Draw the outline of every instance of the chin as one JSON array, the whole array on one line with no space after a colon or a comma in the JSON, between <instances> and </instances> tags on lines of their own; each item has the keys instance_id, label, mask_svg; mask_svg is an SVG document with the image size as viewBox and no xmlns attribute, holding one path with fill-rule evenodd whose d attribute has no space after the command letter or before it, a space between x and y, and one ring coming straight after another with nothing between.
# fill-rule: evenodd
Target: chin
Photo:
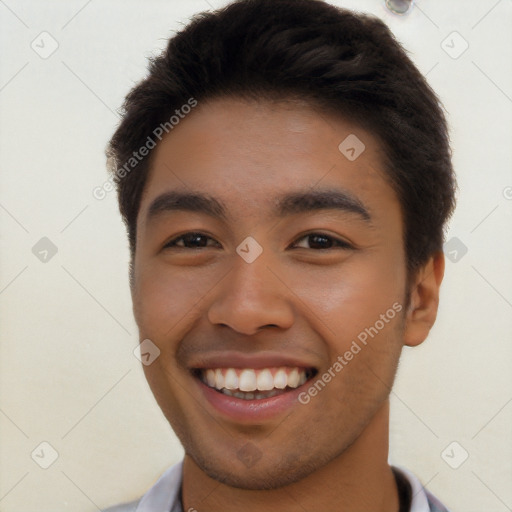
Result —
<instances>
[{"instance_id":1,"label":"chin","mask_svg":"<svg viewBox=\"0 0 512 512\"><path fill-rule=\"evenodd\" d=\"M313 473L327 462L317 457L314 462L289 457L279 460L268 460L264 462L262 458L252 466L247 468L240 464L234 464L232 460L225 459L221 460L209 458L198 457L193 454L187 453L201 470L214 480L231 487L246 490L271 490L281 488L297 482Z\"/></svg>"}]
</instances>

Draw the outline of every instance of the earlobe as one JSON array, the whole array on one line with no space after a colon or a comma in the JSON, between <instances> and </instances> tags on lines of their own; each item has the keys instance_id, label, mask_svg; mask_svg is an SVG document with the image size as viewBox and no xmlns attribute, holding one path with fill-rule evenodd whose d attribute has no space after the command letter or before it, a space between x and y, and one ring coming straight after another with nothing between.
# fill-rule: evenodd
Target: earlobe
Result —
<instances>
[{"instance_id":1,"label":"earlobe","mask_svg":"<svg viewBox=\"0 0 512 512\"><path fill-rule=\"evenodd\" d=\"M410 301L408 309L406 313L406 322L404 334L404 344L410 346L416 346L422 343L426 338L436 319L439 301L440 286L444 275L445 261L443 252L437 252L430 257L426 264L418 270L410 289Z\"/></svg>"}]
</instances>

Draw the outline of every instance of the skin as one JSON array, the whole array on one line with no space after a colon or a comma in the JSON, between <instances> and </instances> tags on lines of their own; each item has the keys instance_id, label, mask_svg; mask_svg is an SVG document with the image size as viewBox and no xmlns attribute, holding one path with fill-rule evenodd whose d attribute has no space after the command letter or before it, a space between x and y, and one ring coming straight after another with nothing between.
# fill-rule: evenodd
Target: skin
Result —
<instances>
[{"instance_id":1,"label":"skin","mask_svg":"<svg viewBox=\"0 0 512 512\"><path fill-rule=\"evenodd\" d=\"M143 195L138 218L132 297L141 339L150 338L161 350L160 356L143 370L158 403L185 448L183 508L209 512L346 510L399 511L396 483L387 462L388 452L389 397L402 347L423 342L435 320L444 265L442 253L434 254L410 281L410 304L405 304L407 280L403 238L403 219L397 196L385 179L379 143L370 134L342 119L334 119L298 103L258 103L232 99L220 99L201 104L165 137L154 151L151 171ZM248 354L268 352L292 353L306 360L323 375L366 327L372 326L396 302L403 307L307 405L296 404L284 414L269 420L242 424L221 418L202 396L189 367L198 356L230 350ZM372 217L369 223L354 213L330 209L304 212L278 217L272 208L278 195L307 190L341 189L358 198ZM156 197L166 191L203 192L223 203L228 214L225 220L198 212L166 211L149 219L148 208ZM337 147L352 132L365 144L365 151L354 161L349 161ZM236 247L249 235L263 247L263 253L249 265L236 252ZM202 232L206 237L182 247L165 245L187 232ZM249 468L237 454L249 442L262 457ZM331 240L342 240L349 246L336 247ZM307 237L313 233L328 235L328 239Z\"/></svg>"}]
</instances>

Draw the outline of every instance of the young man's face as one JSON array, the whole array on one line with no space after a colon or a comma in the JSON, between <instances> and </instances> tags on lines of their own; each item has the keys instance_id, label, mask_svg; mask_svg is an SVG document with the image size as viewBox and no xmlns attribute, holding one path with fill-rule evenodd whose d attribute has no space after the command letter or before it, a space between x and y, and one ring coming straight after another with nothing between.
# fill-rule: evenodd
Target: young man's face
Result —
<instances>
[{"instance_id":1,"label":"young man's face","mask_svg":"<svg viewBox=\"0 0 512 512\"><path fill-rule=\"evenodd\" d=\"M297 481L341 455L377 422L386 422L385 408L403 343L406 281L402 218L398 198L384 177L378 143L370 134L349 123L328 118L302 106L219 100L199 106L158 145L140 208L132 295L141 339L150 339L161 351L157 359L143 369L157 401L193 461L210 476L229 485L254 489L279 486ZM228 381L250 389L254 377L263 389L270 384L279 394L269 398L237 398L213 389L231 369ZM169 193L205 195L210 201L176 201ZM354 160L361 148L349 140L343 154L337 146L353 133L366 149ZM299 383L313 371L315 376L298 387L294 368L299 368ZM325 385L310 390L323 375ZM294 201L290 196L317 196ZM218 382L207 369L217 370ZM266 397L269 390L253 391ZM329 203L317 208L323 199Z\"/></svg>"}]
</instances>

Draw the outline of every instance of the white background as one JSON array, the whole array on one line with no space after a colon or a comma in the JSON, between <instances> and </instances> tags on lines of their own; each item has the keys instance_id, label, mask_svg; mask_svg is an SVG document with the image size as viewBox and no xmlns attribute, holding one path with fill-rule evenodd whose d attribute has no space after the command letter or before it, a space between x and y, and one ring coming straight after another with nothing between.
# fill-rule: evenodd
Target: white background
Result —
<instances>
[{"instance_id":1,"label":"white background","mask_svg":"<svg viewBox=\"0 0 512 512\"><path fill-rule=\"evenodd\" d=\"M129 89L146 74L147 57L163 49L167 38L196 12L223 5L223 0L111 1L70 1L4 0L0 2L0 42L2 53L0 72L0 238L1 264L0 282L1 330L0 386L0 511L5 512L89 511L140 496L168 466L181 458L182 450L148 389L139 362L132 353L139 340L132 316L127 276L128 246L113 192L100 202L91 191L106 180L104 148L118 121L116 112ZM459 182L458 207L447 238L456 237L467 247L467 253L455 263L448 261L438 321L428 341L418 348L405 349L392 399L390 460L415 472L426 486L455 512L503 512L512 510L512 199L512 70L512 2L508 0L420 1L405 18L388 13L380 0L350 0L336 3L383 17L442 99L450 122L455 165ZM45 440L60 456L48 469L40 468L30 454ZM43 237L48 237L59 250L46 264L33 255L32 247ZM32 40L48 49L51 41L41 43L40 32L47 31L60 45L52 55L44 60L31 47ZM457 60L443 51L443 39L457 51L463 41L450 33L457 31L470 46ZM447 451L452 466L467 452L470 457L457 469L452 469L440 454L453 441L459 443ZM40 461L51 456L50 448L39 448Z\"/></svg>"}]
</instances>

